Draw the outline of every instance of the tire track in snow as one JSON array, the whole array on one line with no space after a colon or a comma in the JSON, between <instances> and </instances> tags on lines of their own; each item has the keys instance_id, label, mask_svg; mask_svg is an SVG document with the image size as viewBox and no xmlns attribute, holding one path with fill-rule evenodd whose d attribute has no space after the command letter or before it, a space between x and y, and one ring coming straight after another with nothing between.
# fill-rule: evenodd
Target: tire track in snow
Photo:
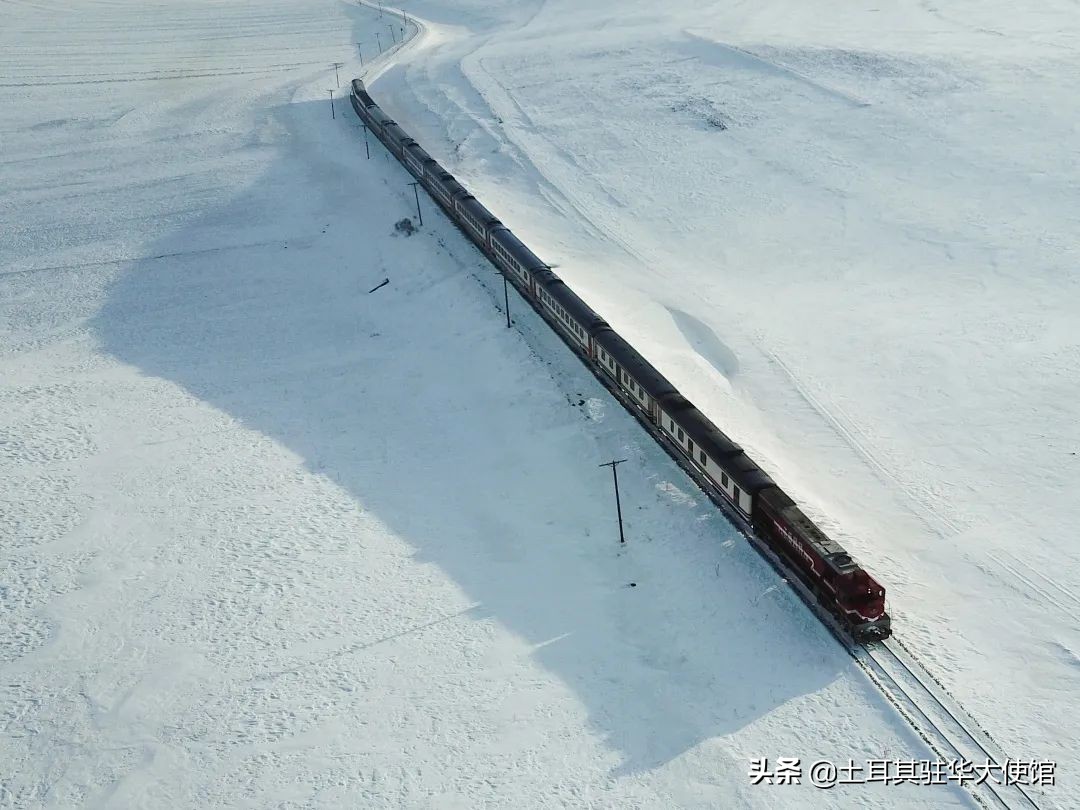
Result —
<instances>
[{"instance_id":1,"label":"tire track in snow","mask_svg":"<svg viewBox=\"0 0 1080 810\"><path fill-rule=\"evenodd\" d=\"M686 29L684 32L691 42L681 49L693 58L722 69L739 68L774 75L809 87L815 91L854 107L869 107L871 103L846 92L833 88L783 65L766 59L751 52L730 44L714 40Z\"/></svg>"},{"instance_id":2,"label":"tire track in snow","mask_svg":"<svg viewBox=\"0 0 1080 810\"><path fill-rule=\"evenodd\" d=\"M857 455L865 461L879 479L887 484L896 486L910 501L909 508L940 536L960 534L964 528L941 511L934 507L928 494L905 481L878 458L868 445L869 441L862 429L836 405L826 406L775 352L769 349L764 349L767 356L783 373L800 396L818 415L822 417Z\"/></svg>"},{"instance_id":3,"label":"tire track in snow","mask_svg":"<svg viewBox=\"0 0 1080 810\"><path fill-rule=\"evenodd\" d=\"M774 364L782 371L805 402L832 426L835 431L868 465L879 479L888 485L894 485L907 496L909 510L943 538L949 533L956 536L964 531L964 527L950 518L939 508L935 508L928 493L908 484L879 459L869 447L869 440L857 424L837 405L828 406L808 390L808 386L770 349L767 353ZM1050 606L1057 605L1060 601L1003 559L987 551L984 556L995 564L999 572L1010 576L1026 587L1017 590L1028 595L1037 594ZM1062 593L1076 605L1080 607L1080 598L1052 579L1011 554L1004 552L1007 556Z\"/></svg>"},{"instance_id":4,"label":"tire track in snow","mask_svg":"<svg viewBox=\"0 0 1080 810\"><path fill-rule=\"evenodd\" d=\"M145 82L240 76L245 75L270 75L274 73L289 72L301 67L324 63L320 62L306 62L286 67L273 69L239 70L180 74L174 75L156 75L141 77L108 78L80 80L62 79L53 81L11 82L0 83L0 87L6 88L87 85Z\"/></svg>"},{"instance_id":5,"label":"tire track in snow","mask_svg":"<svg viewBox=\"0 0 1080 810\"><path fill-rule=\"evenodd\" d=\"M1026 568L1033 574L1058 591L1074 604L1080 607L1080 598L1055 580L1008 552L1003 552L1016 563ZM1055 604L1060 601L1036 586L1008 564L992 556L988 555L997 560L1001 566L1009 570L1018 578L1027 583L1035 590L1042 594L1050 603Z\"/></svg>"}]
</instances>

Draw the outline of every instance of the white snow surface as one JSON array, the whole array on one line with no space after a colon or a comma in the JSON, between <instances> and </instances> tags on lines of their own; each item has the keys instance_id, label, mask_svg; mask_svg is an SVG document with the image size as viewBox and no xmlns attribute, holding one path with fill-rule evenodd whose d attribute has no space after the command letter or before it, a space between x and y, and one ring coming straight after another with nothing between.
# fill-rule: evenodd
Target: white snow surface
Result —
<instances>
[{"instance_id":1,"label":"white snow surface","mask_svg":"<svg viewBox=\"0 0 1080 810\"><path fill-rule=\"evenodd\" d=\"M411 237L393 224L413 214L409 177L375 143L364 160L363 137L339 91L337 117L330 118L336 61L344 83L394 34L378 11L326 0L74 0L0 3L0 807L888 807L964 806L954 788L750 786L749 757L927 758L930 752L771 570L519 300L505 330L492 267L426 202L425 226ZM1023 269L1001 258L994 284L1011 284L1012 302L981 291L984 310L946 306L974 278L946 265L913 280L899 248L857 254L877 228L906 233L905 249L932 252L924 221L884 220L859 194L898 192L854 159L866 145L836 109L886 115L836 78L823 108L815 48L798 49L806 65L755 57L711 39L726 22L632 4L414 3L425 34L374 85L381 100L724 425L851 536L896 594L897 613L952 668L943 673L1000 711L986 723L1030 754L1055 753L1047 697L1075 694L1076 649L1066 622L1039 601L1076 572L1062 537L1040 530L1073 506L1040 496L1072 473L1007 432L1022 399L1074 381L1046 376L1046 357L1073 339L1065 271L1066 146L1011 167L1058 201L1031 212L1024 255L1043 249L1063 263ZM927 460L900 427L970 421L965 406L1000 396L1001 410L982 404L969 443L947 445L941 473L973 500L991 491L981 472L1010 473L1031 468L1029 501L1001 492L997 513L936 536L904 511L909 490L880 482L807 401L850 420L888 410L859 448L897 477ZM866 298L936 321L1010 370L998 381L955 346L940 353L971 378L964 387L931 362L917 397L893 366L903 355L851 356L824 341L865 320L867 353L903 315L869 317L855 303ZM811 196L824 160L847 166L848 226L864 240L800 243L837 225ZM1025 576L1040 588L1009 592L1013 580L974 558L975 544L1058 555L1058 565ZM704 89L735 63L724 130L702 122ZM904 194L917 197L920 146L894 132L879 152L910 173ZM1030 316L1020 295L1047 295L1023 368L1013 356L1016 323ZM618 455L629 543L618 548L609 473L596 465ZM756 12L738 45L799 28L785 14ZM980 609L1001 642L973 672ZM1029 431L1072 428L1049 411L1026 414ZM1027 124L1027 135L1049 144L1065 116ZM1024 206L1004 193L971 195L969 206ZM1030 684L1011 668L1016 654L1051 650L1031 661ZM978 165L948 160L959 191ZM785 137L792 107L802 93L800 137ZM959 227L975 215L958 204L942 206ZM982 472L949 465L982 454ZM1034 167L1058 154L1063 162L1038 176Z\"/></svg>"},{"instance_id":2,"label":"white snow surface","mask_svg":"<svg viewBox=\"0 0 1080 810\"><path fill-rule=\"evenodd\" d=\"M408 10L431 21L431 48L414 53L374 85L375 97L687 395L729 433L887 586L896 631L1011 755L1057 760L1067 802L1077 802L1080 735L1080 553L1074 529L1080 521L1080 186L1080 7L1074 2L935 1L863 2L578 0L408 0Z\"/></svg>"}]
</instances>

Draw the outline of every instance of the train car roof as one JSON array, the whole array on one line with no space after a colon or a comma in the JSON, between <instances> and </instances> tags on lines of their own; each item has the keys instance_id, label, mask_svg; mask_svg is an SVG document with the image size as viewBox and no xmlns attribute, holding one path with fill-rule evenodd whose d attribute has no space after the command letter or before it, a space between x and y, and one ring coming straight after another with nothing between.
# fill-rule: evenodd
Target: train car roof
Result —
<instances>
[{"instance_id":1,"label":"train car roof","mask_svg":"<svg viewBox=\"0 0 1080 810\"><path fill-rule=\"evenodd\" d=\"M755 494L764 488L773 486L772 480L747 456L742 448L721 431L703 414L694 406L673 415L679 425L700 449L704 450L741 489L751 494Z\"/></svg>"},{"instance_id":2,"label":"train car roof","mask_svg":"<svg viewBox=\"0 0 1080 810\"><path fill-rule=\"evenodd\" d=\"M742 447L715 426L706 416L681 394L677 392L659 399L660 406L686 433L700 447L706 451L743 490L752 494L775 485L771 477L746 455Z\"/></svg>"},{"instance_id":3,"label":"train car roof","mask_svg":"<svg viewBox=\"0 0 1080 810\"><path fill-rule=\"evenodd\" d=\"M547 267L547 272L542 282L550 296L558 302L577 323L589 331L606 324L598 314L574 293L572 289Z\"/></svg>"},{"instance_id":4,"label":"train car roof","mask_svg":"<svg viewBox=\"0 0 1080 810\"><path fill-rule=\"evenodd\" d=\"M430 167L431 172L436 175L442 177L449 177L450 179L454 179L452 174L448 171L434 158L430 158L432 164L435 164Z\"/></svg>"},{"instance_id":5,"label":"train car roof","mask_svg":"<svg viewBox=\"0 0 1080 810\"><path fill-rule=\"evenodd\" d=\"M428 162L432 160L429 154L414 140L406 148L408 152L418 159L422 163L426 165Z\"/></svg>"},{"instance_id":6,"label":"train car roof","mask_svg":"<svg viewBox=\"0 0 1080 810\"><path fill-rule=\"evenodd\" d=\"M448 172L435 170L429 170L427 173L430 179L445 189L448 194L452 197L468 193L466 189Z\"/></svg>"},{"instance_id":7,"label":"train car roof","mask_svg":"<svg viewBox=\"0 0 1080 810\"><path fill-rule=\"evenodd\" d=\"M740 450L738 454L720 462L732 479L744 490L752 494L756 494L775 487L775 483L771 477L756 464L744 451Z\"/></svg>"},{"instance_id":8,"label":"train car roof","mask_svg":"<svg viewBox=\"0 0 1080 810\"><path fill-rule=\"evenodd\" d=\"M377 120L380 125L385 127L386 125L394 123L389 117L378 105L374 103L368 106L368 109L373 118Z\"/></svg>"},{"instance_id":9,"label":"train car roof","mask_svg":"<svg viewBox=\"0 0 1080 810\"><path fill-rule=\"evenodd\" d=\"M495 230L491 238L498 243L527 270L547 269L547 265L537 256L506 227Z\"/></svg>"},{"instance_id":10,"label":"train car roof","mask_svg":"<svg viewBox=\"0 0 1080 810\"><path fill-rule=\"evenodd\" d=\"M594 330L592 334L597 343L602 346L609 355L640 384L649 395L655 399L659 399L676 392L674 386L647 361L611 327L605 323Z\"/></svg>"},{"instance_id":11,"label":"train car roof","mask_svg":"<svg viewBox=\"0 0 1080 810\"><path fill-rule=\"evenodd\" d=\"M671 415L678 420L678 424L695 443L703 449L713 458L722 464L730 457L734 458L743 452L741 447L713 425L711 421L695 407L691 407Z\"/></svg>"},{"instance_id":12,"label":"train car roof","mask_svg":"<svg viewBox=\"0 0 1080 810\"><path fill-rule=\"evenodd\" d=\"M457 203L477 217L489 227L494 223L500 222L493 214L474 197L470 193L465 196L458 198Z\"/></svg>"},{"instance_id":13,"label":"train car roof","mask_svg":"<svg viewBox=\"0 0 1080 810\"><path fill-rule=\"evenodd\" d=\"M454 194L461 192L467 193L465 188L456 179L453 174L446 170L438 161L433 158L429 158L430 162L427 167L427 174L450 192Z\"/></svg>"},{"instance_id":14,"label":"train car roof","mask_svg":"<svg viewBox=\"0 0 1080 810\"><path fill-rule=\"evenodd\" d=\"M546 285L549 281L556 281L560 280L558 276L546 266L544 268L534 271L534 275L538 283Z\"/></svg>"},{"instance_id":15,"label":"train car roof","mask_svg":"<svg viewBox=\"0 0 1080 810\"><path fill-rule=\"evenodd\" d=\"M781 488L775 487L762 492L758 496L771 510L777 514L795 531L814 548L823 561L838 574L847 574L859 569L859 565L841 545L827 535L801 511L791 498Z\"/></svg>"},{"instance_id":16,"label":"train car roof","mask_svg":"<svg viewBox=\"0 0 1080 810\"><path fill-rule=\"evenodd\" d=\"M389 120L384 123L384 129L388 136L399 142L409 141L410 143L414 141L402 127L393 120Z\"/></svg>"},{"instance_id":17,"label":"train car roof","mask_svg":"<svg viewBox=\"0 0 1080 810\"><path fill-rule=\"evenodd\" d=\"M678 391L673 392L657 399L664 410L670 414L674 415L689 408L696 407Z\"/></svg>"}]
</instances>

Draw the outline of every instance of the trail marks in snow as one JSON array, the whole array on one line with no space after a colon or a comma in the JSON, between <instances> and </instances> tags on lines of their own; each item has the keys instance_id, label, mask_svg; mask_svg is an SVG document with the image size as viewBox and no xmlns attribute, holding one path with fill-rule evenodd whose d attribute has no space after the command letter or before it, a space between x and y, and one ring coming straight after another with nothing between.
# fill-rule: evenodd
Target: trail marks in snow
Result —
<instances>
[{"instance_id":1,"label":"trail marks in snow","mask_svg":"<svg viewBox=\"0 0 1080 810\"><path fill-rule=\"evenodd\" d=\"M686 41L676 46L677 50L708 65L725 70L735 69L752 71L790 80L806 86L820 94L854 107L866 107L871 106L870 102L843 91L833 88L799 72L735 46L715 40L688 29L684 32L687 37Z\"/></svg>"}]
</instances>

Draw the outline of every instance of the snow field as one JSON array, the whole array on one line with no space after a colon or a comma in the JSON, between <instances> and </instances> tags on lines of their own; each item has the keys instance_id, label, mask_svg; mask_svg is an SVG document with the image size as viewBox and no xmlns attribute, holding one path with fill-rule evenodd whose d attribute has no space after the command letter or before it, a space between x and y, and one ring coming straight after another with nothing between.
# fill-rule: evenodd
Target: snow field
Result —
<instances>
[{"instance_id":1,"label":"snow field","mask_svg":"<svg viewBox=\"0 0 1080 810\"><path fill-rule=\"evenodd\" d=\"M515 300L516 329L503 329L495 273L439 215L408 239L392 227L413 209L407 176L376 146L366 162L352 113L329 117L330 62L344 61L343 78L360 71L351 49L383 24L371 12L341 3L5 3L0 230L0 525L2 640L0 647L0 805L10 807L806 807L963 805L959 792L910 787L832 790L750 787L749 757L918 758L929 754L789 591L531 313ZM595 466L617 454L631 461L621 469L630 544L617 548L608 472Z\"/></svg>"},{"instance_id":2,"label":"snow field","mask_svg":"<svg viewBox=\"0 0 1080 810\"><path fill-rule=\"evenodd\" d=\"M1077 518L1080 440L1075 418L1080 299L1072 268L1080 208L1074 82L1078 64L1075 4L916 3L881 4L700 3L473 3L466 14L440 0L415 0L408 8L437 27L435 46L384 75L374 88L379 101L692 399L739 442L887 585L897 628L957 697L1014 756L1057 760L1066 804L1072 792L1079 728L1060 716L1080 689L1080 641L1072 617L1080 589L1080 562L1071 539Z\"/></svg>"}]
</instances>

